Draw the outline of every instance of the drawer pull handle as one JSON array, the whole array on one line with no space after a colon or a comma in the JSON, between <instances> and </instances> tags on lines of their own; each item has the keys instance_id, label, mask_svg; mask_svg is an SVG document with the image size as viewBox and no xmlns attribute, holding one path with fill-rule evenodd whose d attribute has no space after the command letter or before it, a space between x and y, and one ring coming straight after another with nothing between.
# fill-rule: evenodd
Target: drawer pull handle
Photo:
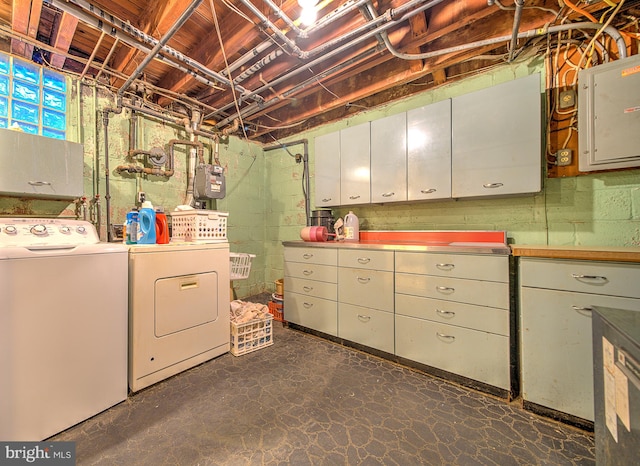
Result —
<instances>
[{"instance_id":1,"label":"drawer pull handle","mask_svg":"<svg viewBox=\"0 0 640 466\"><path fill-rule=\"evenodd\" d=\"M357 279L360 283L364 284L369 283L371 279L368 277L357 277Z\"/></svg>"},{"instance_id":2,"label":"drawer pull handle","mask_svg":"<svg viewBox=\"0 0 640 466\"><path fill-rule=\"evenodd\" d=\"M309 259L313 257L313 254L309 253L305 253L304 255L303 253L303 258L305 259Z\"/></svg>"},{"instance_id":3,"label":"drawer pull handle","mask_svg":"<svg viewBox=\"0 0 640 466\"><path fill-rule=\"evenodd\" d=\"M441 286L436 286L436 290L443 292L447 292L451 293L455 291L455 289L451 287Z\"/></svg>"},{"instance_id":4,"label":"drawer pull handle","mask_svg":"<svg viewBox=\"0 0 640 466\"><path fill-rule=\"evenodd\" d=\"M435 188L431 188L429 189L421 190L420 192L423 194L430 194L436 192L436 190Z\"/></svg>"},{"instance_id":5,"label":"drawer pull handle","mask_svg":"<svg viewBox=\"0 0 640 466\"><path fill-rule=\"evenodd\" d=\"M362 257L363 258L358 258L357 261L361 264L368 264L370 262L370 258Z\"/></svg>"},{"instance_id":6,"label":"drawer pull handle","mask_svg":"<svg viewBox=\"0 0 640 466\"><path fill-rule=\"evenodd\" d=\"M497 182L493 183L489 183L483 184L483 187L489 189L502 187L503 185L503 183Z\"/></svg>"},{"instance_id":7,"label":"drawer pull handle","mask_svg":"<svg viewBox=\"0 0 640 466\"><path fill-rule=\"evenodd\" d=\"M45 181L28 181L28 184L34 186L50 186L51 184L51 182Z\"/></svg>"},{"instance_id":8,"label":"drawer pull handle","mask_svg":"<svg viewBox=\"0 0 640 466\"><path fill-rule=\"evenodd\" d=\"M598 281L609 282L608 281L607 277L603 276L589 275L577 274L576 273L570 275L575 279L580 280L594 280Z\"/></svg>"},{"instance_id":9,"label":"drawer pull handle","mask_svg":"<svg viewBox=\"0 0 640 466\"><path fill-rule=\"evenodd\" d=\"M370 316L358 314L357 316L358 318L359 319L367 322L370 321L371 317Z\"/></svg>"},{"instance_id":10,"label":"drawer pull handle","mask_svg":"<svg viewBox=\"0 0 640 466\"><path fill-rule=\"evenodd\" d=\"M455 336L451 335L447 335L439 332L436 332L437 337L438 337L449 342L453 342L455 340Z\"/></svg>"},{"instance_id":11,"label":"drawer pull handle","mask_svg":"<svg viewBox=\"0 0 640 466\"><path fill-rule=\"evenodd\" d=\"M391 197L395 195L395 192L386 192L388 193L383 193L382 196L385 197Z\"/></svg>"},{"instance_id":12,"label":"drawer pull handle","mask_svg":"<svg viewBox=\"0 0 640 466\"><path fill-rule=\"evenodd\" d=\"M444 317L451 318L455 316L455 312L450 311L446 311L438 309L436 309L436 312L440 315Z\"/></svg>"},{"instance_id":13,"label":"drawer pull handle","mask_svg":"<svg viewBox=\"0 0 640 466\"><path fill-rule=\"evenodd\" d=\"M360 197L360 195L355 195L357 196L349 196L349 199L353 200L361 198Z\"/></svg>"},{"instance_id":14,"label":"drawer pull handle","mask_svg":"<svg viewBox=\"0 0 640 466\"><path fill-rule=\"evenodd\" d=\"M322 201L323 202L325 203L331 201L332 198L323 198Z\"/></svg>"},{"instance_id":15,"label":"drawer pull handle","mask_svg":"<svg viewBox=\"0 0 640 466\"><path fill-rule=\"evenodd\" d=\"M455 265L450 263L439 263L435 266L439 269L445 270L449 271L454 269L455 267Z\"/></svg>"},{"instance_id":16,"label":"drawer pull handle","mask_svg":"<svg viewBox=\"0 0 640 466\"><path fill-rule=\"evenodd\" d=\"M304 302L303 305L305 308L310 309L312 306L313 308L313 303Z\"/></svg>"},{"instance_id":17,"label":"drawer pull handle","mask_svg":"<svg viewBox=\"0 0 640 466\"><path fill-rule=\"evenodd\" d=\"M303 286L303 290L306 292L309 292L313 290L313 287L307 286Z\"/></svg>"},{"instance_id":18,"label":"drawer pull handle","mask_svg":"<svg viewBox=\"0 0 640 466\"><path fill-rule=\"evenodd\" d=\"M579 313L588 313L589 316L591 316L591 314L594 310L592 307L588 306L583 307L574 305L573 304L572 309Z\"/></svg>"},{"instance_id":19,"label":"drawer pull handle","mask_svg":"<svg viewBox=\"0 0 640 466\"><path fill-rule=\"evenodd\" d=\"M303 270L303 274L308 276L313 274L313 270Z\"/></svg>"}]
</instances>

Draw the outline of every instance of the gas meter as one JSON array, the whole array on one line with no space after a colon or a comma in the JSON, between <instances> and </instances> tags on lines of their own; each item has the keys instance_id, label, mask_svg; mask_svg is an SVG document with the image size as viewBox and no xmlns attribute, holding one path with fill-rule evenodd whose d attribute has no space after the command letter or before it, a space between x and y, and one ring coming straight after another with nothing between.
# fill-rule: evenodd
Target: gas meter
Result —
<instances>
[{"instance_id":1,"label":"gas meter","mask_svg":"<svg viewBox=\"0 0 640 466\"><path fill-rule=\"evenodd\" d=\"M200 164L195 168L194 191L194 197L199 200L210 199L223 199L226 194L226 185L223 167L218 165L204 164Z\"/></svg>"}]
</instances>

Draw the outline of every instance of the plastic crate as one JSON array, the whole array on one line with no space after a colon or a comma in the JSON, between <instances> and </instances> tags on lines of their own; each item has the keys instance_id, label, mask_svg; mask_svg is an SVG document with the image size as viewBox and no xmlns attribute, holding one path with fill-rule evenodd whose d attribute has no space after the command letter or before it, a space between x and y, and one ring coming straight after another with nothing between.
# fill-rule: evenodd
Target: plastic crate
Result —
<instances>
[{"instance_id":1,"label":"plastic crate","mask_svg":"<svg viewBox=\"0 0 640 466\"><path fill-rule=\"evenodd\" d=\"M273 327L272 323L273 319L273 315L267 315L264 319L254 320L248 322L239 324L234 322L230 322L231 329L230 344L230 351L234 356L238 356L249 353L273 344Z\"/></svg>"},{"instance_id":2,"label":"plastic crate","mask_svg":"<svg viewBox=\"0 0 640 466\"><path fill-rule=\"evenodd\" d=\"M171 219L171 241L182 242L227 242L227 225L228 213L215 211L203 210L189 210L187 211L175 211L169 212Z\"/></svg>"},{"instance_id":3,"label":"plastic crate","mask_svg":"<svg viewBox=\"0 0 640 466\"><path fill-rule=\"evenodd\" d=\"M252 259L256 257L254 254L238 253L230 253L230 281L244 279L248 278L251 269Z\"/></svg>"},{"instance_id":4,"label":"plastic crate","mask_svg":"<svg viewBox=\"0 0 640 466\"><path fill-rule=\"evenodd\" d=\"M268 301L268 307L269 311L275 321L282 322L286 322L284 319L284 308L283 304L273 301Z\"/></svg>"}]
</instances>

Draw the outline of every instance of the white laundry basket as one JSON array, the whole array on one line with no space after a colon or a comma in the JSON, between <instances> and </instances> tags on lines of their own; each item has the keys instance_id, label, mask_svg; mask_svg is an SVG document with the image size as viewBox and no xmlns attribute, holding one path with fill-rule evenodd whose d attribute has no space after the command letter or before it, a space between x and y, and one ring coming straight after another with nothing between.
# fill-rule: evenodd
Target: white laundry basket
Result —
<instances>
[{"instance_id":1,"label":"white laundry basket","mask_svg":"<svg viewBox=\"0 0 640 466\"><path fill-rule=\"evenodd\" d=\"M233 281L247 279L250 273L252 263L252 259L257 256L253 254L243 253L232 253L230 255L230 300L233 301L234 297Z\"/></svg>"}]
</instances>

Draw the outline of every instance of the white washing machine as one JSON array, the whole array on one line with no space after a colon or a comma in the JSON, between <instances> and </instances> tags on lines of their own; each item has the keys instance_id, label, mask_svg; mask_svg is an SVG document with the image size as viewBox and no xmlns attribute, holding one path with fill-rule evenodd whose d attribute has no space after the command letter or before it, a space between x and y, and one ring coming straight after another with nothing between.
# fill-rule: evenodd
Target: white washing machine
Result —
<instances>
[{"instance_id":1,"label":"white washing machine","mask_svg":"<svg viewBox=\"0 0 640 466\"><path fill-rule=\"evenodd\" d=\"M229 247L227 242L206 244L188 243L174 243L158 245L129 246L129 388L134 392L229 351L230 347L229 302Z\"/></svg>"},{"instance_id":2,"label":"white washing machine","mask_svg":"<svg viewBox=\"0 0 640 466\"><path fill-rule=\"evenodd\" d=\"M120 244L101 243L94 227L89 222L60 219L20 219L0 218L0 439L4 441L41 441L126 399L127 395L127 248Z\"/></svg>"}]
</instances>

